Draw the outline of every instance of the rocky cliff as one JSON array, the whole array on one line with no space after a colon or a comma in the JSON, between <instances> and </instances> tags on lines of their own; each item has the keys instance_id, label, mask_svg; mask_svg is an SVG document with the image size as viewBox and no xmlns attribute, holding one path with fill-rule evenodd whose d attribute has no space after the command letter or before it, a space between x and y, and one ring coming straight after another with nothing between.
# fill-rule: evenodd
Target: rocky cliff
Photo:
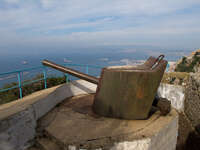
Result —
<instances>
[{"instance_id":1,"label":"rocky cliff","mask_svg":"<svg viewBox=\"0 0 200 150\"><path fill-rule=\"evenodd\" d=\"M191 149L198 150L200 145L200 92L200 49L193 52L188 56L183 58L177 62L175 68L175 72L171 72L165 73L162 82L170 84L177 85L184 87L185 98L184 103L184 111L181 113L179 113L179 130L178 141L177 150L189 150Z\"/></svg>"},{"instance_id":2,"label":"rocky cliff","mask_svg":"<svg viewBox=\"0 0 200 150\"><path fill-rule=\"evenodd\" d=\"M192 72L197 73L195 72L200 72L200 49L197 50L193 52L188 56L187 57L183 57L182 59L177 62L175 69L176 72Z\"/></svg>"}]
</instances>

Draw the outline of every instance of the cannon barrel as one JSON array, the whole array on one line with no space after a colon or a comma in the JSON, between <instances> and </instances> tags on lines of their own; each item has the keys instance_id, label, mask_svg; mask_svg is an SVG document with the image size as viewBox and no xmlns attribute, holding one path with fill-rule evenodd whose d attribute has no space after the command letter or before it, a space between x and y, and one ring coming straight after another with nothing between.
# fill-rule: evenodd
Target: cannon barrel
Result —
<instances>
[{"instance_id":1,"label":"cannon barrel","mask_svg":"<svg viewBox=\"0 0 200 150\"><path fill-rule=\"evenodd\" d=\"M99 83L99 79L93 76L91 76L87 74L82 73L76 70L65 67L66 66L59 65L53 62L47 60L43 60L42 63L42 64L46 66L51 67L62 72L67 73L79 78L95 84L98 84Z\"/></svg>"}]
</instances>

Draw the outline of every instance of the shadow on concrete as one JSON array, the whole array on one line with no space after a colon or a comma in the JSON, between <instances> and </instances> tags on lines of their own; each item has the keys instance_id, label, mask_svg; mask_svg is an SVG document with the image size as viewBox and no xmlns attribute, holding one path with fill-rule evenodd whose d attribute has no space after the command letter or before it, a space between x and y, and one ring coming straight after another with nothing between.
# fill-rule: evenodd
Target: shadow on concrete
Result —
<instances>
[{"instance_id":1,"label":"shadow on concrete","mask_svg":"<svg viewBox=\"0 0 200 150\"><path fill-rule=\"evenodd\" d=\"M195 132L191 132L188 137L186 143L184 150L199 150L200 148L200 135L199 134Z\"/></svg>"},{"instance_id":2,"label":"shadow on concrete","mask_svg":"<svg viewBox=\"0 0 200 150\"><path fill-rule=\"evenodd\" d=\"M83 85L76 81L74 81L70 83L75 86L88 93L94 93L94 90L92 90ZM71 91L72 93L74 92L72 91Z\"/></svg>"}]
</instances>

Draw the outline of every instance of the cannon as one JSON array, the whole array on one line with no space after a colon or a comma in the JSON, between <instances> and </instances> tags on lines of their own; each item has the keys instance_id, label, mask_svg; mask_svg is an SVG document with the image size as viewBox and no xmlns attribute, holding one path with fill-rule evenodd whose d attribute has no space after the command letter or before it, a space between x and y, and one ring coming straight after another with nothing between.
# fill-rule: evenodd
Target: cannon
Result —
<instances>
[{"instance_id":1,"label":"cannon","mask_svg":"<svg viewBox=\"0 0 200 150\"><path fill-rule=\"evenodd\" d=\"M51 67L62 72L70 74L74 76L92 83L97 84L97 89L94 98L93 106L93 110L96 114L107 117L126 119L147 119L153 104L161 111L161 114L166 115L170 110L170 105L169 101L165 100L156 97L156 93L162 78L167 65L167 61L163 59L165 55L161 55L157 58L153 57L149 57L144 64L136 66L114 66L106 67L102 69L100 78L94 77L64 66L55 63L47 60L42 61L43 65Z\"/></svg>"}]
</instances>

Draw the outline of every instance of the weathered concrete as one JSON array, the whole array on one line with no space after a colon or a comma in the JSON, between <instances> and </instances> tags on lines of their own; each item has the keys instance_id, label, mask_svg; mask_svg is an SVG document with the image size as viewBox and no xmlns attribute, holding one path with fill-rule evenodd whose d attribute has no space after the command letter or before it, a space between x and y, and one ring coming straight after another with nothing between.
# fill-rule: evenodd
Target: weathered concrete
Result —
<instances>
[{"instance_id":1,"label":"weathered concrete","mask_svg":"<svg viewBox=\"0 0 200 150\"><path fill-rule=\"evenodd\" d=\"M96 91L96 85L90 83L82 80L78 80L71 83L67 84L60 85L55 87L40 91L25 97L22 99L6 104L0 106L0 150L22 150L27 148L32 142L35 136L36 132L35 133L36 123L39 118L40 118L54 107L63 100L69 97L82 94L93 93Z\"/></svg>"},{"instance_id":2,"label":"weathered concrete","mask_svg":"<svg viewBox=\"0 0 200 150\"><path fill-rule=\"evenodd\" d=\"M173 107L177 109L180 112L184 112L184 113L190 121L193 127L195 127L200 134L200 73L185 73L177 72L175 73L169 73L166 75L164 76L170 76L174 81L179 80L184 86L173 85L169 84L161 84L158 91L159 96L161 96L167 98L171 101ZM177 84L173 82L172 82L172 84Z\"/></svg>"},{"instance_id":3,"label":"weathered concrete","mask_svg":"<svg viewBox=\"0 0 200 150\"><path fill-rule=\"evenodd\" d=\"M158 96L165 98L166 98L171 101L171 105L180 112L183 112L184 111L185 95L185 91L184 87L177 85L164 84L160 84L159 88L158 89L158 93L157 91Z\"/></svg>"},{"instance_id":4,"label":"weathered concrete","mask_svg":"<svg viewBox=\"0 0 200 150\"><path fill-rule=\"evenodd\" d=\"M19 100L6 104L0 106L0 150L23 150L31 145L36 134L35 129L37 125L37 120L43 116L58 104L68 97L84 94L93 93L96 91L96 85L82 80L78 80L66 85L66 84L58 86L37 92L30 95ZM135 143L138 147L141 142L143 146L148 145L149 150L151 149L152 144L149 145L149 140L151 144L154 140L156 146L156 141L161 139L165 137L169 132L169 137L174 137L173 141L166 139L164 140L169 141L167 147L170 145L173 147L175 146L177 133L176 131L177 127L176 121L177 123L177 117L173 117L175 118L170 121L171 116L170 118L171 112L170 115L167 117L159 117L162 118L167 122L166 118L170 119L167 126L161 125L159 129L157 126L158 133L152 132L151 136L150 131L146 130L141 130L148 133L149 137L148 136L137 140L139 141ZM132 140L127 140L119 141L115 142L115 139L112 144L113 149L120 149L120 147L127 148L126 146L131 145L133 146L134 141ZM108 132L112 131L116 127L108 123L108 126L112 127ZM142 122L138 120L140 127L146 128L145 127ZM74 145L69 145L69 149L74 149ZM133 125L131 126L135 129L140 128ZM163 146L163 144L158 145L158 147ZM126 128L126 122L123 127ZM86 131L90 132L91 128ZM167 131L167 133L165 131L165 126ZM141 136L143 133L141 131ZM162 132L164 133L162 137ZM106 140L109 138L104 138ZM70 123L70 119L68 122ZM139 131L136 135L138 135ZM108 134L104 134L108 136ZM133 142L132 144L129 142ZM87 142L90 143L90 141Z\"/></svg>"},{"instance_id":5,"label":"weathered concrete","mask_svg":"<svg viewBox=\"0 0 200 150\"><path fill-rule=\"evenodd\" d=\"M165 84L161 84L158 90L158 95L167 98L171 101L172 106L178 110L179 114L179 126L178 137L177 148L178 150L187 149L191 149L198 150L200 145L199 141L200 139L200 74L198 73L192 73L188 74L184 73L183 74L184 78L186 74L187 76L188 77L184 79L182 83L184 83L184 86ZM181 76L181 73L178 74Z\"/></svg>"},{"instance_id":6,"label":"weathered concrete","mask_svg":"<svg viewBox=\"0 0 200 150\"><path fill-rule=\"evenodd\" d=\"M163 84L161 84L158 90L158 96L160 96L166 98L171 101L171 103L172 107L179 111L179 127L178 132L177 145L177 149L179 150L183 150L186 144L186 142L190 133L194 131L194 129L191 124L189 120L187 118L184 112L185 95L185 88L181 86L177 85Z\"/></svg>"},{"instance_id":7,"label":"weathered concrete","mask_svg":"<svg viewBox=\"0 0 200 150\"><path fill-rule=\"evenodd\" d=\"M46 138L40 138L42 139L38 140L37 144L40 146L37 146L41 149L46 150L61 150L57 144L53 142Z\"/></svg>"},{"instance_id":8,"label":"weathered concrete","mask_svg":"<svg viewBox=\"0 0 200 150\"><path fill-rule=\"evenodd\" d=\"M91 108L93 101L93 96L85 96L81 97L74 97L63 102L60 106L56 108L43 118L42 117L41 125L47 125L44 129L46 134L59 145L63 149L97 149L125 150L130 150L134 149L141 150L175 150L177 138L178 126L178 116L175 110L173 110L165 117L161 116L159 110L155 113L147 120L124 120L109 118L102 117L94 114Z\"/></svg>"}]
</instances>

